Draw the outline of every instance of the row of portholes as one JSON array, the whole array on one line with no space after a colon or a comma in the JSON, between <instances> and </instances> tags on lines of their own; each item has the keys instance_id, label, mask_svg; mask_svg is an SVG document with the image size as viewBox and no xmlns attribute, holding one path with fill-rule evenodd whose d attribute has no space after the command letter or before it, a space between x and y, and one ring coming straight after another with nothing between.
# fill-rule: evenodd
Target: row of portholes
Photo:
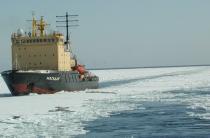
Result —
<instances>
[{"instance_id":1,"label":"row of portholes","mask_svg":"<svg viewBox=\"0 0 210 138\"><path fill-rule=\"evenodd\" d=\"M38 65L38 63L33 63L33 65L36 65L34 66ZM42 62L39 62L39 66L40 65L42 65ZM29 65L32 65L31 61L30 63L29 61Z\"/></svg>"},{"instance_id":2,"label":"row of portholes","mask_svg":"<svg viewBox=\"0 0 210 138\"><path fill-rule=\"evenodd\" d=\"M38 64L36 63L32 64L36 66ZM29 65L32 65L31 61L30 63L29 61ZM42 65L42 62L38 63L41 65Z\"/></svg>"},{"instance_id":3,"label":"row of portholes","mask_svg":"<svg viewBox=\"0 0 210 138\"><path fill-rule=\"evenodd\" d=\"M28 57L38 57L36 56L42 57L41 53L40 55L33 54L35 55L28 55ZM23 56L20 55L17 57L21 58ZM46 57L47 55L46 54L42 55ZM52 54L52 56L55 56L55 54Z\"/></svg>"},{"instance_id":4,"label":"row of portholes","mask_svg":"<svg viewBox=\"0 0 210 138\"><path fill-rule=\"evenodd\" d=\"M53 39L30 39L26 40L22 39L24 40L17 40L14 42L19 43L24 43L22 44L27 43L47 43L45 42L51 43L52 42L53 43L57 40ZM63 41L63 39L60 39L60 41Z\"/></svg>"},{"instance_id":5,"label":"row of portholes","mask_svg":"<svg viewBox=\"0 0 210 138\"><path fill-rule=\"evenodd\" d=\"M38 65L38 63L33 63L33 65L36 65L34 66ZM40 65L42 65L42 62L39 62L39 66ZM31 61L30 63L29 61L29 65L32 65ZM66 63L64 62L60 62L64 64Z\"/></svg>"}]
</instances>

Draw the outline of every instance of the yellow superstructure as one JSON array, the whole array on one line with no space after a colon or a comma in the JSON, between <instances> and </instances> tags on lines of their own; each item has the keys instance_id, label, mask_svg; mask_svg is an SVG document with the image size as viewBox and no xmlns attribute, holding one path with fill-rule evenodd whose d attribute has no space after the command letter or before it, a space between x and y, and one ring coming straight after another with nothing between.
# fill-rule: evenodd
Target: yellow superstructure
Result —
<instances>
[{"instance_id":1,"label":"yellow superstructure","mask_svg":"<svg viewBox=\"0 0 210 138\"><path fill-rule=\"evenodd\" d=\"M66 50L66 45L64 42L64 38L63 34L55 32L51 34L46 34L45 31L45 26L48 24L43 20L42 16L41 19L38 23L33 16L32 25L32 32L26 33L19 29L17 33L13 33L11 38L12 42L12 66L13 70L51 70L68 71L72 70L70 69L75 66L75 60L69 51Z\"/></svg>"}]
</instances>

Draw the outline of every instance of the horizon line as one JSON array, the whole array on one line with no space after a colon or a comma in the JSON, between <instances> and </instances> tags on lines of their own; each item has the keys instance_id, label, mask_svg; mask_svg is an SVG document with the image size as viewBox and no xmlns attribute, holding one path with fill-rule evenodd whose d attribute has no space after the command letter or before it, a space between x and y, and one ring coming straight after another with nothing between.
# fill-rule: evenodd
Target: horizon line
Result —
<instances>
[{"instance_id":1,"label":"horizon line","mask_svg":"<svg viewBox=\"0 0 210 138\"><path fill-rule=\"evenodd\" d=\"M202 64L200 65L176 65L162 66L140 66L126 67L109 67L105 68L107 67L103 68L86 68L89 70L109 70L114 69L112 70L119 69L136 69L140 68L138 69L143 68L165 68L180 67L197 67L202 66L200 67L205 66L210 66L210 64Z\"/></svg>"}]
</instances>

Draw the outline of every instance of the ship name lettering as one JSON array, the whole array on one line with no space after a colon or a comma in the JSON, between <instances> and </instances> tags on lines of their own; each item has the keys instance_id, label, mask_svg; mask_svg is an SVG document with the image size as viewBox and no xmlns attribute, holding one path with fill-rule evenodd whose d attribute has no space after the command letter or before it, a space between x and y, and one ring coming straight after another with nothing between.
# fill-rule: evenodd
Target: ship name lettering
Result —
<instances>
[{"instance_id":1,"label":"ship name lettering","mask_svg":"<svg viewBox=\"0 0 210 138\"><path fill-rule=\"evenodd\" d=\"M45 79L50 80L56 81L60 80L60 77L48 77Z\"/></svg>"}]
</instances>

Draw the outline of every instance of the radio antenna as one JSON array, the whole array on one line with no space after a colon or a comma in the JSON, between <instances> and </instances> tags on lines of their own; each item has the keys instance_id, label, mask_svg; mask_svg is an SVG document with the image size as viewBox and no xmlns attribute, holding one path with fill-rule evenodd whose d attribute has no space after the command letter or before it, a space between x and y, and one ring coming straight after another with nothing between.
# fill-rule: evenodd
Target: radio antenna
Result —
<instances>
[{"instance_id":1,"label":"radio antenna","mask_svg":"<svg viewBox=\"0 0 210 138\"><path fill-rule=\"evenodd\" d=\"M56 17L60 19L57 21L55 22L60 23L65 23L65 25L59 25L55 27L65 27L66 29L66 42L64 43L68 44L69 42L69 27L76 27L80 25L74 23L80 21L76 19L68 19L72 17L73 18L78 17L78 15L71 15L67 13L69 12L66 12L66 15L60 16L56 16ZM61 18L65 18L65 20L63 19L64 20L60 20Z\"/></svg>"}]
</instances>

